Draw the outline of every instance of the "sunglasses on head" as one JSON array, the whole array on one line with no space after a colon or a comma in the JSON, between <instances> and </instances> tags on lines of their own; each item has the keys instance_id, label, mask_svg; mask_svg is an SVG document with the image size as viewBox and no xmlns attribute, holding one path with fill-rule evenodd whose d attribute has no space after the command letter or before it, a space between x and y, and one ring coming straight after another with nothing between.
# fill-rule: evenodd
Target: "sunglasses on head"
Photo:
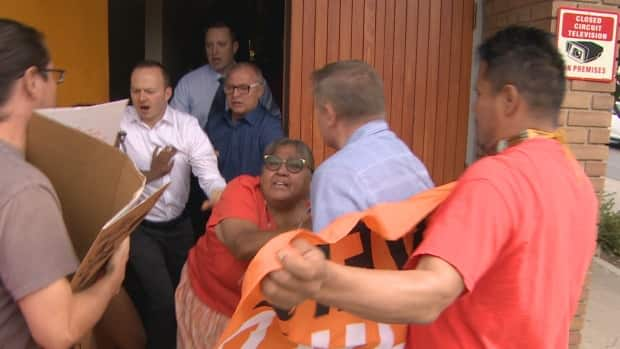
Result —
<instances>
[{"instance_id":1,"label":"sunglasses on head","mask_svg":"<svg viewBox=\"0 0 620 349\"><path fill-rule=\"evenodd\" d=\"M291 159L282 159L275 155L267 155L263 156L264 166L268 169L272 171L276 171L280 169L281 165L284 164L287 170L292 173L298 173L302 171L306 165L306 160L301 158Z\"/></svg>"}]
</instances>

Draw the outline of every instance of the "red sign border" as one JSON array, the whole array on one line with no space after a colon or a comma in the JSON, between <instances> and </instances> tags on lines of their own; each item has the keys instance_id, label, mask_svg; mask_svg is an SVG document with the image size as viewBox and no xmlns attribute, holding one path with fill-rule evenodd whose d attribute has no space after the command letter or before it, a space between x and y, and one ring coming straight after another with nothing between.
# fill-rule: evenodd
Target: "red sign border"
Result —
<instances>
[{"instance_id":1,"label":"red sign border","mask_svg":"<svg viewBox=\"0 0 620 349\"><path fill-rule=\"evenodd\" d=\"M600 10L588 9L562 6L557 9L556 22L556 34L557 38L556 43L556 47L558 46L561 35L560 25L562 21L561 20L561 14L562 10L570 10L584 12L607 14L612 15L616 17L616 23L614 43L614 57L612 71L612 75L611 79L598 79L588 78L570 77L566 76L566 80L576 80L581 81L600 82L609 83L615 81L615 77L617 72L618 62L618 29L620 26L620 13L616 12Z\"/></svg>"}]
</instances>

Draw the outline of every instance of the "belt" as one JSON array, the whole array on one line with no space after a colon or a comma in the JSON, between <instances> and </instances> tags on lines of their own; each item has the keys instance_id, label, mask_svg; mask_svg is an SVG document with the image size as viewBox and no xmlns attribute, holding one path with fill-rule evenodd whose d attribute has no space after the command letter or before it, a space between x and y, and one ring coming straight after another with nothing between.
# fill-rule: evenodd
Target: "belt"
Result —
<instances>
[{"instance_id":1,"label":"belt","mask_svg":"<svg viewBox=\"0 0 620 349\"><path fill-rule=\"evenodd\" d=\"M144 219L141 224L145 227L155 229L170 229L175 227L183 221L185 217L182 213L178 217L168 221L157 222L151 221Z\"/></svg>"}]
</instances>

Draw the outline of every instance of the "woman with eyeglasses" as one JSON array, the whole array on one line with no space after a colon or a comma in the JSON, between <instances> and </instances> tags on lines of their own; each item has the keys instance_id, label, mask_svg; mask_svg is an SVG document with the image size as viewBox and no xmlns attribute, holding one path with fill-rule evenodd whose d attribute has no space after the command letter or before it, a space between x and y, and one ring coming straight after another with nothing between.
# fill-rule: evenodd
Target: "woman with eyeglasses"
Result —
<instances>
[{"instance_id":1,"label":"woman with eyeglasses","mask_svg":"<svg viewBox=\"0 0 620 349\"><path fill-rule=\"evenodd\" d=\"M242 175L228 183L207 224L207 230L190 252L175 296L178 328L177 348L213 348L225 328L240 299L242 279L249 262L261 247L274 237L284 232L298 228L311 228L309 196L311 179L314 163L312 154L307 145L300 141L284 138L269 145L265 151L261 176Z\"/></svg>"}]
</instances>

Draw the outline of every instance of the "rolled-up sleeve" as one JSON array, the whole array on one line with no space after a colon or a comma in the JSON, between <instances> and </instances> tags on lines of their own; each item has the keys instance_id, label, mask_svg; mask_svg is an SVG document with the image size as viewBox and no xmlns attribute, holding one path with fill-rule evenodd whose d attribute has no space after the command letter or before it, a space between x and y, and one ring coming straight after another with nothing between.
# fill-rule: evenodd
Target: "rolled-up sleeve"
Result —
<instances>
[{"instance_id":1,"label":"rolled-up sleeve","mask_svg":"<svg viewBox=\"0 0 620 349\"><path fill-rule=\"evenodd\" d=\"M221 190L227 185L223 177L222 177L218 168L217 157L213 147L209 139L199 125L197 120L192 118L188 120L183 135L188 144L190 163L193 174L198 178L199 184L202 189L207 196L214 190Z\"/></svg>"}]
</instances>

